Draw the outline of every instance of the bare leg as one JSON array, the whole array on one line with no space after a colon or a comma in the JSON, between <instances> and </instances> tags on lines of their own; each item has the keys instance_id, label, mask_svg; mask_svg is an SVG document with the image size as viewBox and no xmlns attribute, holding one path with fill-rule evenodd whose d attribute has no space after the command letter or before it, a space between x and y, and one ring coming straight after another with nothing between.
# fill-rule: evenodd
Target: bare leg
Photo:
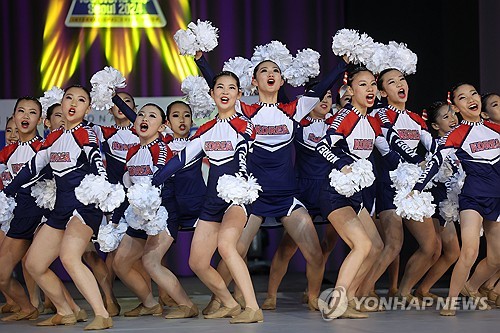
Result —
<instances>
[{"instance_id":1,"label":"bare leg","mask_svg":"<svg viewBox=\"0 0 500 333\"><path fill-rule=\"evenodd\" d=\"M49 268L50 265L59 255L61 244L64 234L64 230L58 230L44 224L39 231L28 251L26 262L26 267L28 271L43 291L47 297L49 297L57 309L57 313L63 316L73 314L73 311L66 299L65 294L61 286L61 281Z\"/></svg>"},{"instance_id":2,"label":"bare leg","mask_svg":"<svg viewBox=\"0 0 500 333\"><path fill-rule=\"evenodd\" d=\"M9 237L5 237L0 247L0 267L2 268L0 271L0 289L10 297L20 307L22 312L27 313L33 312L34 307L29 300L23 288L19 282L11 276L14 268L22 259L26 253L30 245L30 241L23 239L16 239Z\"/></svg>"},{"instance_id":3,"label":"bare leg","mask_svg":"<svg viewBox=\"0 0 500 333\"><path fill-rule=\"evenodd\" d=\"M322 252L317 233L313 224L311 218L305 209L302 207L292 212L291 216L283 217L282 222L289 235L296 243L304 257L307 263L306 268L306 272L308 283L308 287L309 299L314 299L318 297L320 292L324 271L324 267Z\"/></svg>"},{"instance_id":4,"label":"bare leg","mask_svg":"<svg viewBox=\"0 0 500 333\"><path fill-rule=\"evenodd\" d=\"M225 282L220 275L210 264L211 259L217 247L218 243L216 235L218 235L221 225L220 223L199 220L193 236L189 260L189 266L206 286L220 299L223 305L229 308L233 308L238 304L233 298L228 290Z\"/></svg>"},{"instance_id":5,"label":"bare leg","mask_svg":"<svg viewBox=\"0 0 500 333\"><path fill-rule=\"evenodd\" d=\"M366 295L375 288L375 282L379 279L389 266L399 254L403 243L403 230L401 218L395 214L395 210L387 210L380 213L380 224L383 231L382 238L384 241L384 247L381 253L366 276L364 283L360 287L359 293Z\"/></svg>"},{"instance_id":6,"label":"bare leg","mask_svg":"<svg viewBox=\"0 0 500 333\"><path fill-rule=\"evenodd\" d=\"M441 243L436 234L433 220L430 218L426 218L423 222L405 221L406 225L419 244L419 248L415 252L408 261L401 282L398 293L404 296L410 294L415 285L438 259L441 252Z\"/></svg>"},{"instance_id":7,"label":"bare leg","mask_svg":"<svg viewBox=\"0 0 500 333\"><path fill-rule=\"evenodd\" d=\"M93 243L89 242L87 246L83 255L83 259L90 267L104 295L106 304L110 304L117 303L116 299L113 292L113 281L110 277L105 263L102 259L97 252Z\"/></svg>"},{"instance_id":8,"label":"bare leg","mask_svg":"<svg viewBox=\"0 0 500 333\"><path fill-rule=\"evenodd\" d=\"M149 308L157 305L158 303L153 296L150 283L146 283L143 275L139 271L135 269L137 261L141 262L140 267L142 267L141 257L143 256L146 240L130 236L125 234L116 252L113 264L115 272L120 279L139 299L143 305Z\"/></svg>"},{"instance_id":9,"label":"bare leg","mask_svg":"<svg viewBox=\"0 0 500 333\"><path fill-rule=\"evenodd\" d=\"M440 228L440 235L442 242L443 253L435 264L431 268L417 289L418 292L423 295L428 294L433 285L438 281L451 266L454 263L458 260L460 253L460 249L457 235L454 223L449 223L444 227L437 226Z\"/></svg>"},{"instance_id":10,"label":"bare leg","mask_svg":"<svg viewBox=\"0 0 500 333\"><path fill-rule=\"evenodd\" d=\"M60 255L61 261L77 287L87 301L91 306L96 316L101 316L105 318L110 317L104 306L97 282L92 273L82 261L82 256L91 238L93 232L91 228L83 223L77 216L70 219L67 225L62 242Z\"/></svg>"},{"instance_id":11,"label":"bare leg","mask_svg":"<svg viewBox=\"0 0 500 333\"><path fill-rule=\"evenodd\" d=\"M323 256L323 262L325 266L331 253L334 249L339 237L333 226L331 224L327 224L325 227L325 234L321 243L322 252Z\"/></svg>"},{"instance_id":12,"label":"bare leg","mask_svg":"<svg viewBox=\"0 0 500 333\"><path fill-rule=\"evenodd\" d=\"M174 240L166 231L162 231L161 233L155 236L149 236L146 242L142 259L143 264L146 270L159 287L163 289L175 300L177 304L182 305L193 306L192 302L188 296L175 275L161 263L164 256L170 247Z\"/></svg>"}]
</instances>

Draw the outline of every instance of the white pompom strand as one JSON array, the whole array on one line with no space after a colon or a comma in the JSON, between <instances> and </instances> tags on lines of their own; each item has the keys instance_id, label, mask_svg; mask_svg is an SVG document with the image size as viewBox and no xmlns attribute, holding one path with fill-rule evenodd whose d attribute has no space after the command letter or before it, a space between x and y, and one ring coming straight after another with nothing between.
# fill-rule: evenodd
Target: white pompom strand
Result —
<instances>
[{"instance_id":1,"label":"white pompom strand","mask_svg":"<svg viewBox=\"0 0 500 333\"><path fill-rule=\"evenodd\" d=\"M330 180L330 185L340 194L349 197L367 187L371 186L375 179L371 162L365 159L359 159L350 165L351 172L347 174L335 169L333 169L329 176Z\"/></svg>"},{"instance_id":2,"label":"white pompom strand","mask_svg":"<svg viewBox=\"0 0 500 333\"><path fill-rule=\"evenodd\" d=\"M109 110L114 104L112 101L112 96L116 89L117 88L122 88L126 87L125 78L118 70L112 67L105 67L104 69L95 73L92 77L90 81L92 85L91 95L92 103L92 107L98 110Z\"/></svg>"},{"instance_id":3,"label":"white pompom strand","mask_svg":"<svg viewBox=\"0 0 500 333\"><path fill-rule=\"evenodd\" d=\"M107 213L117 208L124 199L124 195L121 196L116 186L108 182L104 176L89 174L87 174L75 190L76 198L85 205L94 204L101 209L105 208ZM115 191L118 193L111 193Z\"/></svg>"},{"instance_id":4,"label":"white pompom strand","mask_svg":"<svg viewBox=\"0 0 500 333\"><path fill-rule=\"evenodd\" d=\"M305 84L311 78L318 76L320 72L320 68L319 63L320 54L312 49L303 49L305 50L298 51L296 57L292 61L291 65L284 71L283 75L287 82L291 85L295 87L301 86Z\"/></svg>"},{"instance_id":5,"label":"white pompom strand","mask_svg":"<svg viewBox=\"0 0 500 333\"><path fill-rule=\"evenodd\" d=\"M180 29L173 36L174 40L176 43L178 48L181 55L190 55L194 56L198 50L198 45L196 41L196 36L190 29L186 30Z\"/></svg>"},{"instance_id":6,"label":"white pompom strand","mask_svg":"<svg viewBox=\"0 0 500 333\"><path fill-rule=\"evenodd\" d=\"M0 230L4 232L5 236L7 234L10 228L10 223L11 219L5 221L1 222L0 223Z\"/></svg>"},{"instance_id":7,"label":"white pompom strand","mask_svg":"<svg viewBox=\"0 0 500 333\"><path fill-rule=\"evenodd\" d=\"M367 160L362 158L354 162L351 167L352 169L351 174L352 180L359 188L359 190L371 186L375 180L375 176L373 172L373 167L371 162Z\"/></svg>"},{"instance_id":8,"label":"white pompom strand","mask_svg":"<svg viewBox=\"0 0 500 333\"><path fill-rule=\"evenodd\" d=\"M31 188L31 196L35 198L35 201L38 206L46 209L53 210L55 206L56 196L56 184L54 179L49 179L47 180L39 181L34 184Z\"/></svg>"},{"instance_id":9,"label":"white pompom strand","mask_svg":"<svg viewBox=\"0 0 500 333\"><path fill-rule=\"evenodd\" d=\"M428 192L416 192L412 195L408 195L411 191L405 188L396 191L396 195L394 201L396 208L396 214L404 218L409 219L420 222L423 222L424 218L429 218L434 214L436 205L432 203L433 199L432 194Z\"/></svg>"},{"instance_id":10,"label":"white pompom strand","mask_svg":"<svg viewBox=\"0 0 500 333\"><path fill-rule=\"evenodd\" d=\"M0 223L6 223L6 222L10 223L10 221L13 217L13 212L17 204L16 203L14 198L6 196L4 192L2 190L0 193Z\"/></svg>"},{"instance_id":11,"label":"white pompom strand","mask_svg":"<svg viewBox=\"0 0 500 333\"><path fill-rule=\"evenodd\" d=\"M44 96L40 98L39 99L40 102L42 106L42 118L46 118L47 116L47 112L48 108L55 104L60 104L64 95L64 91L60 88L55 86L49 90L44 92Z\"/></svg>"},{"instance_id":12,"label":"white pompom strand","mask_svg":"<svg viewBox=\"0 0 500 333\"><path fill-rule=\"evenodd\" d=\"M181 85L181 91L187 95L188 104L189 104L192 110L194 118L205 118L210 116L213 111L215 107L215 103L209 94L210 89L204 78L197 76L187 76L183 81Z\"/></svg>"},{"instance_id":13,"label":"white pompom strand","mask_svg":"<svg viewBox=\"0 0 500 333\"><path fill-rule=\"evenodd\" d=\"M351 196L357 192L357 185L353 182L351 177L345 174L338 170L333 169L329 175L330 181L330 186L334 188L338 193L347 197Z\"/></svg>"},{"instance_id":14,"label":"white pompom strand","mask_svg":"<svg viewBox=\"0 0 500 333\"><path fill-rule=\"evenodd\" d=\"M188 28L193 31L193 32L196 37L196 41L198 45L198 49L204 52L208 52L213 50L218 44L218 29L212 25L211 21L202 21L198 19L196 25L192 22L188 24Z\"/></svg>"},{"instance_id":15,"label":"white pompom strand","mask_svg":"<svg viewBox=\"0 0 500 333\"><path fill-rule=\"evenodd\" d=\"M134 210L135 214L141 217L145 220L149 220L153 218L156 214L156 212L160 206L161 202L160 191L158 188L151 185L150 181L148 182L136 183L129 188L127 193L127 197L131 206Z\"/></svg>"},{"instance_id":16,"label":"white pompom strand","mask_svg":"<svg viewBox=\"0 0 500 333\"><path fill-rule=\"evenodd\" d=\"M235 57L234 59L230 59L224 63L223 71L228 71L232 72L238 76L243 93L246 96L254 95L256 93L256 89L252 84L253 69L254 67L253 63L249 60L245 58L241 57Z\"/></svg>"},{"instance_id":17,"label":"white pompom strand","mask_svg":"<svg viewBox=\"0 0 500 333\"><path fill-rule=\"evenodd\" d=\"M256 178L250 175L247 180L239 174L237 174L234 176L225 174L218 179L217 187L218 195L220 198L229 203L232 203L237 205L246 204L250 204L258 198L258 192L261 191L261 187L257 182Z\"/></svg>"},{"instance_id":18,"label":"white pompom strand","mask_svg":"<svg viewBox=\"0 0 500 333\"><path fill-rule=\"evenodd\" d=\"M98 207L104 212L111 212L118 208L125 199L125 192L122 184L110 184L111 189L106 198L98 203Z\"/></svg>"},{"instance_id":19,"label":"white pompom strand","mask_svg":"<svg viewBox=\"0 0 500 333\"><path fill-rule=\"evenodd\" d=\"M127 207L127 208L124 213L124 217L127 225L134 229L139 230L144 230L146 221L142 216L138 215L132 206Z\"/></svg>"},{"instance_id":20,"label":"white pompom strand","mask_svg":"<svg viewBox=\"0 0 500 333\"><path fill-rule=\"evenodd\" d=\"M439 213L444 220L448 223L453 223L451 222L459 221L459 208L458 201L450 200L450 198L448 198L439 203Z\"/></svg>"},{"instance_id":21,"label":"white pompom strand","mask_svg":"<svg viewBox=\"0 0 500 333\"><path fill-rule=\"evenodd\" d=\"M117 249L119 245L121 240L120 235L117 231L115 226L112 224L108 224L104 225L101 225L99 229L97 240L98 243L102 252L111 252Z\"/></svg>"},{"instance_id":22,"label":"white pompom strand","mask_svg":"<svg viewBox=\"0 0 500 333\"><path fill-rule=\"evenodd\" d=\"M155 215L153 218L145 223L145 230L148 235L153 236L158 234L163 231L167 231L167 232L170 236L170 232L169 232L167 227L168 213L165 207L164 206L160 206Z\"/></svg>"},{"instance_id":23,"label":"white pompom strand","mask_svg":"<svg viewBox=\"0 0 500 333\"><path fill-rule=\"evenodd\" d=\"M415 185L419 178L422 171L420 167L414 164L404 162L399 164L395 171L389 171L389 174L394 187L398 190L404 188L411 189Z\"/></svg>"},{"instance_id":24,"label":"white pompom strand","mask_svg":"<svg viewBox=\"0 0 500 333\"><path fill-rule=\"evenodd\" d=\"M263 61L269 60L275 62L283 73L292 64L293 58L286 46L282 43L278 41L273 41L267 44L255 47L253 55L250 61L253 63L254 67Z\"/></svg>"}]
</instances>

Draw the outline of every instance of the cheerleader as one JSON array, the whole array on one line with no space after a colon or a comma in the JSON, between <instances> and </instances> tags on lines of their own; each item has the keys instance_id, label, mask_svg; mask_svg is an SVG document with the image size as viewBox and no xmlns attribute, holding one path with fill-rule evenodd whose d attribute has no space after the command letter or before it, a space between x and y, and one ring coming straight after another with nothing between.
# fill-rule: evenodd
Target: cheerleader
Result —
<instances>
[{"instance_id":1,"label":"cheerleader","mask_svg":"<svg viewBox=\"0 0 500 333\"><path fill-rule=\"evenodd\" d=\"M48 267L59 255L64 266L80 291L94 310L95 318L85 329L103 329L112 327L112 320L105 308L96 281L91 272L82 262L81 257L92 236L97 234L102 218L102 212L93 205L84 205L76 199L75 189L87 173L95 173L105 176L105 170L99 152L98 143L92 130L82 124L83 118L90 110L90 93L81 86L71 86L65 92L61 103L64 120L64 129L59 129L49 134L39 151L19 172L10 185L4 190L7 195L13 195L32 178L39 174L43 167L50 164L55 178L57 189L55 207L46 223L42 225L27 254L26 267L38 284L52 301L58 310L56 315L37 324L41 326L66 325L76 324L77 319L66 299L58 279Z\"/></svg>"},{"instance_id":2,"label":"cheerleader","mask_svg":"<svg viewBox=\"0 0 500 333\"><path fill-rule=\"evenodd\" d=\"M286 231L298 246L307 261L307 272L309 300L317 309L317 300L321 286L323 266L323 261L319 240L310 216L304 206L296 197L296 183L293 166L292 147L296 126L316 105L345 69L346 63L342 60L337 68L332 71L317 85L315 90L308 92L300 98L287 104L277 103L279 89L284 83L281 70L277 64L270 60L264 60L255 66L253 73L252 84L257 87L259 94L259 102L250 106L240 101L236 105L237 111L251 119L256 129L256 136L254 148L249 160L249 169L261 183L263 191L259 197L252 205L252 212L238 245L239 253L244 257L262 222L264 217L274 217L281 221ZM213 74L201 52L197 52L195 60L208 83ZM225 263L220 261L218 269L225 278L229 277ZM212 310L212 303L205 310ZM228 284L230 279L225 279Z\"/></svg>"},{"instance_id":3,"label":"cheerleader","mask_svg":"<svg viewBox=\"0 0 500 333\"><path fill-rule=\"evenodd\" d=\"M211 165L209 173L206 198L194 234L189 262L191 268L208 288L221 300L222 306L215 312L205 315L207 319L231 317L230 323L263 322L262 310L258 306L248 268L236 248L247 219L247 207L242 204L230 204L218 197L216 188L220 176L238 174L247 179L247 154L255 137L254 127L247 118L236 112L235 106L241 95L239 79L234 73L225 71L215 76L212 83L211 95L215 102L219 113L216 118L201 126L185 148L164 167L153 179L153 184L162 184L171 176L194 159L204 154L208 157ZM246 305L245 311L241 312L241 307L232 297L224 281L217 271L210 265L211 259L217 248L237 285L243 294Z\"/></svg>"},{"instance_id":4,"label":"cheerleader","mask_svg":"<svg viewBox=\"0 0 500 333\"><path fill-rule=\"evenodd\" d=\"M431 288L458 259L460 253L460 249L454 221L449 219L445 220L444 214L440 210L440 203L447 199L447 188L444 182L449 182L450 174L447 175L434 180L435 186L430 189L434 199L433 203L436 205L436 212L433 216L434 223L437 233L441 240L442 248L442 254L436 262L430 269L420 284L415 291L415 296L422 300L425 297L430 297L437 300L438 296L429 292ZM443 102L434 102L427 110L427 125L437 142L458 125L458 119L454 110L447 104ZM457 173L459 168L459 164L456 158L448 158L446 164L441 168L449 168L450 172Z\"/></svg>"},{"instance_id":5,"label":"cheerleader","mask_svg":"<svg viewBox=\"0 0 500 333\"><path fill-rule=\"evenodd\" d=\"M312 219L321 215L319 204L319 200L322 184L328 175L330 164L317 154L315 150L317 144L323 136L334 118L331 113L333 104L331 91L329 89L321 101L317 104L307 117L303 119L297 129L297 134L294 139L295 148L297 153L295 163L295 169L297 177L297 183L299 191L298 198L305 206ZM262 310L276 310L276 301L278 288L286 272L290 260L299 247L285 230L282 239L272 261L270 271L267 296L262 306ZM326 224L325 235L321 244L324 264L325 264L336 243L338 236L331 224ZM315 304L310 304L306 290L303 297L311 310L316 310ZM315 81L306 87L306 91L312 90L319 83Z\"/></svg>"},{"instance_id":6,"label":"cheerleader","mask_svg":"<svg viewBox=\"0 0 500 333\"><path fill-rule=\"evenodd\" d=\"M480 116L481 108L481 97L471 84L460 83L450 91L449 100L454 111L459 111L463 119L461 124L443 138L444 142L430 161L414 188L415 191L422 191L426 185L437 172L446 157L452 153L459 159L467 176L459 198L460 221L462 244L460 256L454 268L451 279L447 303L440 313L445 316L454 316L457 308L457 297L459 293L465 296L474 297L478 296L478 292L471 287L466 281L472 266L476 260L478 253L481 227L484 228L487 244L487 258L476 267L474 275L474 284L478 287L494 274L500 268L500 245L498 241L500 234L500 193L497 182L500 178L500 125L487 121L483 121Z\"/></svg>"},{"instance_id":7,"label":"cheerleader","mask_svg":"<svg viewBox=\"0 0 500 333\"><path fill-rule=\"evenodd\" d=\"M401 146L401 155L405 161L412 163L422 163L423 159L415 154L418 143L422 142L427 151L434 152L436 145L425 123L421 117L405 108L409 90L409 86L403 73L396 69L389 68L382 71L377 79L377 84L382 97L387 99L388 106L378 111L376 116L382 123L382 128L389 143L394 146L391 137L385 133L390 129L401 139L397 141ZM367 294L374 289L376 282L388 267L399 254L403 243L403 227L401 217L396 214L394 202L395 190L389 177L389 169L383 161L380 180L377 184L377 210L379 214L381 227L383 231L385 242L383 252L377 260L362 286L361 293ZM411 257L407 263L397 294L410 301L412 297L411 292L413 287L437 260L441 252L441 244L435 230L433 221L429 218L420 223L405 220L406 225L419 244L419 248Z\"/></svg>"},{"instance_id":8,"label":"cheerleader","mask_svg":"<svg viewBox=\"0 0 500 333\"><path fill-rule=\"evenodd\" d=\"M19 139L18 128L17 128L13 117L11 115L7 120L6 124L5 133L5 145L9 145L10 144L18 141Z\"/></svg>"},{"instance_id":9,"label":"cheerleader","mask_svg":"<svg viewBox=\"0 0 500 333\"><path fill-rule=\"evenodd\" d=\"M31 186L19 191L16 196L16 207L13 212L14 218L10 222L10 226L1 244L0 251L0 289L10 297L20 307L19 311L2 319L2 321L13 321L29 319L33 320L38 318L39 312L37 308L39 304L39 296L35 283L29 283L29 290L33 295L32 300L34 304L27 298L23 288L18 281L12 278L12 273L15 267L25 255L32 241L36 229L41 222L44 210L37 206L34 199L31 195ZM37 134L36 126L41 122L41 105L35 98L25 97L17 100L14 110L13 120L18 130L19 141L14 142L3 149L0 154L0 164L15 178L24 164L32 158L41 147L41 139ZM33 281L30 277L26 275L26 281Z\"/></svg>"},{"instance_id":10,"label":"cheerleader","mask_svg":"<svg viewBox=\"0 0 500 333\"><path fill-rule=\"evenodd\" d=\"M493 93L489 93L482 96L482 110L481 115L484 119L489 120L495 123L500 124L500 95Z\"/></svg>"},{"instance_id":11,"label":"cheerleader","mask_svg":"<svg viewBox=\"0 0 500 333\"><path fill-rule=\"evenodd\" d=\"M362 191L356 192L350 196L341 194L325 181L320 197L320 204L322 215L326 216L337 232L351 249L341 266L336 283L336 289L341 290L339 304L347 307L346 311L342 313L334 311L326 315L330 318L335 318L342 314L341 318L366 318L368 315L358 312L355 308L354 297L361 283L383 248L383 243L369 214L363 207ZM399 162L399 155L390 150L387 142L382 135L382 131L379 123L374 117L367 115L368 108L373 106L377 90L376 82L372 73L363 67L357 67L348 73L348 83L349 89L352 93L352 102L338 113L323 139L318 143L316 150L321 156L331 163L334 169L346 174L351 172L350 164L354 161L370 158L374 145L394 168Z\"/></svg>"}]
</instances>

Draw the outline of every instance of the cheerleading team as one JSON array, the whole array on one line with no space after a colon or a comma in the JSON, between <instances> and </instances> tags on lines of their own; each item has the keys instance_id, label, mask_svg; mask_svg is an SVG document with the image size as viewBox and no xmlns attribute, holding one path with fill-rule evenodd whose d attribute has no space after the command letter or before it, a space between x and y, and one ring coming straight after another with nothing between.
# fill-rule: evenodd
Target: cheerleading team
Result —
<instances>
[{"instance_id":1,"label":"cheerleading team","mask_svg":"<svg viewBox=\"0 0 500 333\"><path fill-rule=\"evenodd\" d=\"M256 135L254 147L249 159L249 170L258 180L262 187L262 192L259 197L252 205L252 212L238 245L239 252L244 257L262 222L264 217L274 217L282 223L285 229L297 245L306 259L307 265L308 292L309 302L317 309L317 301L321 286L323 267L323 258L318 237L310 216L304 206L296 197L296 182L293 165L293 138L295 134L297 124L312 111L315 105L322 100L326 93L345 69L345 62L341 61L338 67L326 75L313 91L308 92L303 96L289 103L284 104L278 102L278 93L284 82L280 67L271 60L263 60L253 68L252 84L257 87L259 95L259 102L251 105L240 102L236 104L237 111L242 113L252 121L256 129ZM195 57L196 62L208 83L213 74L205 59L199 51ZM218 268L228 284L229 280L225 264L222 260ZM205 310L213 310L210 303Z\"/></svg>"},{"instance_id":2,"label":"cheerleading team","mask_svg":"<svg viewBox=\"0 0 500 333\"><path fill-rule=\"evenodd\" d=\"M477 288L496 273L500 266L500 245L497 240L500 235L500 226L499 222L500 210L500 190L497 185L497 181L500 174L500 125L481 119L481 98L474 86L466 83L461 83L451 88L449 100L453 109L459 112L463 120L457 127L443 138L444 143L440 145L415 186L413 191L422 191L426 185L437 172L447 156L454 153L461 163L466 175L459 199L460 222L462 245L459 258L453 270L446 306L439 312L445 316L454 316L457 308L457 297L460 293L465 296L472 297L478 297ZM478 256L481 228L484 228L487 244L487 254L486 259L480 262L471 278L467 281L471 268Z\"/></svg>"},{"instance_id":3,"label":"cheerleading team","mask_svg":"<svg viewBox=\"0 0 500 333\"><path fill-rule=\"evenodd\" d=\"M163 184L170 177L186 165L203 155L207 156L211 165L208 178L207 192L193 238L189 262L191 268L208 288L221 300L221 307L215 312L204 316L208 319L231 317L230 323L263 322L263 314L257 303L251 279L245 262L238 252L236 247L248 217L247 206L233 202L229 203L219 197L217 191L217 185L220 177L224 175L234 175L238 173L240 177L247 178L247 155L251 145L255 138L255 128L248 118L236 112L236 106L242 94L238 77L232 72L224 71L213 77L210 93L216 104L218 112L216 118L201 126L183 150L178 153L166 166L157 173L153 179L153 185ZM221 276L210 264L213 254L217 248L245 299L246 307L242 313L239 303L234 300Z\"/></svg>"},{"instance_id":4,"label":"cheerleading team","mask_svg":"<svg viewBox=\"0 0 500 333\"><path fill-rule=\"evenodd\" d=\"M416 148L420 141L431 154L435 151L436 143L429 132L423 118L405 108L408 97L409 88L405 75L400 70L389 68L382 71L377 78L377 84L382 97L387 99L388 106L378 111L376 116L381 122L384 133L391 129L398 134L402 144L406 145L404 150L407 154L401 154L404 160L411 163L419 162L423 164L423 159L416 154ZM389 177L389 167L382 161L382 171L379 176L377 195L377 209L380 218L380 222L384 235L384 248L362 286L360 295L368 295L374 288L376 282L391 263L400 253L403 242L403 231L402 218L396 214L394 202L395 190ZM411 302L411 291L414 286L437 260L441 252L441 243L436 233L434 223L431 218L426 218L423 223L417 223L405 220L405 224L420 245L408 261L397 295ZM392 140L386 135L388 142L394 147Z\"/></svg>"},{"instance_id":5,"label":"cheerleading team","mask_svg":"<svg viewBox=\"0 0 500 333\"><path fill-rule=\"evenodd\" d=\"M42 290L52 301L58 310L56 315L37 324L43 326L76 324L77 318L66 300L58 278L48 267L59 255L64 266L80 291L91 306L95 314L95 318L85 329L102 329L112 327L112 320L105 308L95 279L91 272L83 263L81 258L93 234L97 234L102 218L102 212L93 205L84 205L76 198L75 189L87 174L94 173L105 177L106 173L100 156L98 143L94 131L82 124L83 118L90 110L90 93L81 86L71 86L65 90L61 104L64 121L64 128L51 132L39 150L4 190L5 194L12 196L19 191L21 187L39 174L45 166L50 165L56 182L57 189L55 207L46 223L42 225L27 254L26 267Z\"/></svg>"}]
</instances>

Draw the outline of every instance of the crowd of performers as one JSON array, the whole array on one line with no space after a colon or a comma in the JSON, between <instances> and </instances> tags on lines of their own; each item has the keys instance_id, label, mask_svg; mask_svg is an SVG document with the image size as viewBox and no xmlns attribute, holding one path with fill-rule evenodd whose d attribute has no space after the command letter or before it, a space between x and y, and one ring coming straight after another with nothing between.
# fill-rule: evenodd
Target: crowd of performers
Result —
<instances>
[{"instance_id":1,"label":"crowd of performers","mask_svg":"<svg viewBox=\"0 0 500 333\"><path fill-rule=\"evenodd\" d=\"M204 112L217 112L191 136L196 101L175 101L164 108L149 102L138 109L132 95L119 89L123 84L113 76L114 83L92 78L92 92L77 84L41 97L20 97L6 126L6 146L0 153L3 189L0 195L0 288L5 298L2 321L35 320L42 314L54 315L36 324L40 326L71 325L89 318L49 266L58 257L95 315L85 330L112 328L112 317L120 315L121 308L112 290L115 275L138 297L140 304L122 316L163 315L164 306L169 306L165 319L199 317L199 311L177 278L161 261L176 240L179 230L195 227L188 266L214 294L202 313L206 319L229 318L231 323L264 322L263 310L276 310L278 290L292 257L299 248L306 261L307 288L303 297L310 310L317 310L326 263L339 237L351 248L339 270L335 285L339 297L334 303L343 309L325 314L331 318L366 318L371 310L353 300L367 295L377 298L376 283L387 269L390 278L388 295L410 302L420 302L424 297L437 298L430 290L454 263L449 289L441 315L453 316L459 307L456 297L487 298L493 306L500 306L500 186L500 95L493 93L481 95L471 83L459 83L450 89L447 100L435 101L422 115L406 109L409 87L405 77L413 72L399 60L395 44L386 46L385 61L372 65L344 39L360 37L341 30L333 46L340 65L316 79L310 79L301 97L289 102L281 87L295 77L283 67L290 66L280 49L277 57L258 46L251 63L232 64L235 69L213 73L202 52L211 50L200 46L192 52L208 86L206 92L193 91L207 100ZM244 257L265 217L275 218L284 228L284 235L271 263L267 298L259 306ZM110 127L90 123L84 119L104 94L110 94L105 104L115 121ZM409 259L399 280L399 257L403 244L403 223L419 244ZM487 255L470 275L478 255L481 233L486 237ZM250 86L258 91L258 102L250 105L240 99ZM28 294L11 273L21 261ZM323 240L319 239L313 220L328 221ZM201 166L204 157L211 163L207 181L203 180ZM44 139L38 135L37 126L42 122L50 132ZM94 241L108 254L104 262L95 250ZM210 263L216 250L222 259L215 269ZM152 280L159 286L159 298L153 297ZM344 86L334 90L344 76ZM234 279L234 293L227 288ZM462 231L460 244L456 227Z\"/></svg>"}]
</instances>

